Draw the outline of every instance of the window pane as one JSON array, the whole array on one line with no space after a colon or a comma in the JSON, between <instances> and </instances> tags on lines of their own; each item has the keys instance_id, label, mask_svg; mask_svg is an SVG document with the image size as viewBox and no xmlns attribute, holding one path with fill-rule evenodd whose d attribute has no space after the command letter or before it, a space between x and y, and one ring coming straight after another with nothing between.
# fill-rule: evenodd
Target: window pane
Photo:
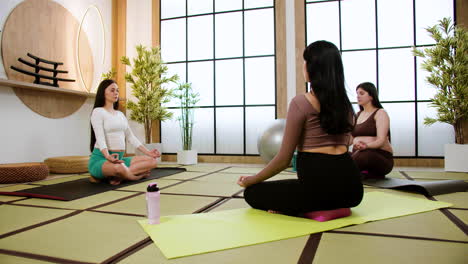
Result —
<instances>
[{"instance_id":1,"label":"window pane","mask_svg":"<svg viewBox=\"0 0 468 264\"><path fill-rule=\"evenodd\" d=\"M202 14L205 13L212 13L213 11L213 0L187 0L188 11L188 15Z\"/></svg>"},{"instance_id":2,"label":"window pane","mask_svg":"<svg viewBox=\"0 0 468 264\"><path fill-rule=\"evenodd\" d=\"M274 54L274 24L273 9L263 9L250 11L245 12L245 56L262 55L269 55Z\"/></svg>"},{"instance_id":3,"label":"window pane","mask_svg":"<svg viewBox=\"0 0 468 264\"><path fill-rule=\"evenodd\" d=\"M242 12L236 12L232 13L221 14L215 15L215 35L216 47L215 45L216 58L237 57L241 57L243 53L243 44L242 21Z\"/></svg>"},{"instance_id":4,"label":"window pane","mask_svg":"<svg viewBox=\"0 0 468 264\"><path fill-rule=\"evenodd\" d=\"M169 18L174 17L184 16L186 15L185 4L185 0L161 0L161 19Z\"/></svg>"},{"instance_id":5,"label":"window pane","mask_svg":"<svg viewBox=\"0 0 468 264\"><path fill-rule=\"evenodd\" d=\"M182 150L181 136L179 124L177 118L180 114L180 109L170 109L168 110L174 114L172 120L167 120L161 123L161 141L163 145L163 153L175 153L180 150Z\"/></svg>"},{"instance_id":6,"label":"window pane","mask_svg":"<svg viewBox=\"0 0 468 264\"><path fill-rule=\"evenodd\" d=\"M415 114L414 103L388 103L386 104L382 104L385 109L390 117L391 137L391 142L394 152L394 156L415 156Z\"/></svg>"},{"instance_id":7,"label":"window pane","mask_svg":"<svg viewBox=\"0 0 468 264\"><path fill-rule=\"evenodd\" d=\"M307 20L306 24L307 30L307 43L309 44L315 41L320 40L326 40L335 44L340 49L340 38L339 33L340 29L339 22L339 11L338 2L326 2L328 3L310 4L306 6L306 16Z\"/></svg>"},{"instance_id":8,"label":"window pane","mask_svg":"<svg viewBox=\"0 0 468 264\"><path fill-rule=\"evenodd\" d=\"M192 17L188 19L188 60L192 60L209 59L213 58L213 16L211 15L205 15L207 16Z\"/></svg>"},{"instance_id":9,"label":"window pane","mask_svg":"<svg viewBox=\"0 0 468 264\"><path fill-rule=\"evenodd\" d=\"M216 61L216 105L243 105L243 63L242 59L236 59L234 60L222 60Z\"/></svg>"},{"instance_id":10,"label":"window pane","mask_svg":"<svg viewBox=\"0 0 468 264\"><path fill-rule=\"evenodd\" d=\"M379 84L380 100L383 101L408 100L414 100L414 57L412 56L411 49L404 48L406 49L399 49L379 50Z\"/></svg>"},{"instance_id":11,"label":"window pane","mask_svg":"<svg viewBox=\"0 0 468 264\"><path fill-rule=\"evenodd\" d=\"M213 97L213 64L212 60L207 62L194 62L188 64L188 82L192 83L192 87L194 91L200 93L200 101L196 104L199 106L212 106L214 102Z\"/></svg>"},{"instance_id":12,"label":"window pane","mask_svg":"<svg viewBox=\"0 0 468 264\"><path fill-rule=\"evenodd\" d=\"M438 21L445 17L451 17L453 22L453 18L454 10L453 6L454 0L415 0L416 16L416 45L430 44L434 44L435 42L429 35L425 28L430 27L438 23Z\"/></svg>"},{"instance_id":13,"label":"window pane","mask_svg":"<svg viewBox=\"0 0 468 264\"><path fill-rule=\"evenodd\" d=\"M264 57L262 58L255 58L245 59L245 78L246 104L275 104L275 74L274 57Z\"/></svg>"},{"instance_id":14,"label":"window pane","mask_svg":"<svg viewBox=\"0 0 468 264\"><path fill-rule=\"evenodd\" d=\"M217 108L216 113L216 129L217 139L216 143L217 151L216 149L217 154L243 154L243 108L239 107L240 108L227 107L229 108Z\"/></svg>"},{"instance_id":15,"label":"window pane","mask_svg":"<svg viewBox=\"0 0 468 264\"><path fill-rule=\"evenodd\" d=\"M418 155L423 156L444 156L444 145L450 143L455 143L455 136L454 131L452 126L448 124L438 122L430 126L424 125L424 118L427 117L436 118L437 112L435 108L430 106L429 103L418 103Z\"/></svg>"},{"instance_id":16,"label":"window pane","mask_svg":"<svg viewBox=\"0 0 468 264\"><path fill-rule=\"evenodd\" d=\"M177 83L171 83L165 85L170 89L174 89L177 88L179 83L187 82L186 81L186 64L184 63L178 63L174 64L167 64L168 70L166 77L170 77L176 74L180 77L178 83ZM180 103L178 98L171 98L171 100L169 103L165 104L165 106L170 107L179 106Z\"/></svg>"},{"instance_id":17,"label":"window pane","mask_svg":"<svg viewBox=\"0 0 468 264\"><path fill-rule=\"evenodd\" d=\"M275 107L246 107L246 154L258 154L257 143L258 139L262 132L266 130L269 124L271 124L275 119Z\"/></svg>"},{"instance_id":18,"label":"window pane","mask_svg":"<svg viewBox=\"0 0 468 264\"><path fill-rule=\"evenodd\" d=\"M215 11L217 12L235 10L241 10L242 8L242 0L215 0Z\"/></svg>"},{"instance_id":19,"label":"window pane","mask_svg":"<svg viewBox=\"0 0 468 264\"><path fill-rule=\"evenodd\" d=\"M348 0L344 1L341 1L341 10L342 18L341 22L342 28L342 50L351 49L374 48L376 43L375 26L375 0Z\"/></svg>"},{"instance_id":20,"label":"window pane","mask_svg":"<svg viewBox=\"0 0 468 264\"><path fill-rule=\"evenodd\" d=\"M346 85L349 99L353 102L357 102L356 95L356 89L357 85L363 82L371 82L376 84L376 51L354 51L352 52L343 52L342 55L344 67Z\"/></svg>"},{"instance_id":21,"label":"window pane","mask_svg":"<svg viewBox=\"0 0 468 264\"><path fill-rule=\"evenodd\" d=\"M186 28L185 19L175 19L173 20L161 21L161 52L163 61L167 62L178 61L186 61Z\"/></svg>"},{"instance_id":22,"label":"window pane","mask_svg":"<svg viewBox=\"0 0 468 264\"><path fill-rule=\"evenodd\" d=\"M427 82L426 79L429 75L429 73L421 68L422 59L418 57L417 59L416 57L417 65L417 94L418 100L427 100L433 97L436 93L436 88L432 85Z\"/></svg>"},{"instance_id":23,"label":"window pane","mask_svg":"<svg viewBox=\"0 0 468 264\"><path fill-rule=\"evenodd\" d=\"M409 46L413 46L413 5L412 1L404 0L394 0L390 1L386 0L378 0L377 8L378 6L378 43L379 47ZM398 19L394 18L397 13Z\"/></svg>"},{"instance_id":24,"label":"window pane","mask_svg":"<svg viewBox=\"0 0 468 264\"><path fill-rule=\"evenodd\" d=\"M193 137L193 144L192 148L200 153L214 153L214 119L213 108L199 108L195 110L194 116Z\"/></svg>"},{"instance_id":25,"label":"window pane","mask_svg":"<svg viewBox=\"0 0 468 264\"><path fill-rule=\"evenodd\" d=\"M273 0L244 0L244 8L248 8L265 7L269 7L274 5Z\"/></svg>"}]
</instances>

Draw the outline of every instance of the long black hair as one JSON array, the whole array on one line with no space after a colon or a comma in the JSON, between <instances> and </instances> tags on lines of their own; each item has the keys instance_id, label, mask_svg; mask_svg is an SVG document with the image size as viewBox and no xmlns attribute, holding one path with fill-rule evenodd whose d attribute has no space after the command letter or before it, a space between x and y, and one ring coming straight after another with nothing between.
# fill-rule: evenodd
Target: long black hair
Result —
<instances>
[{"instance_id":1,"label":"long black hair","mask_svg":"<svg viewBox=\"0 0 468 264\"><path fill-rule=\"evenodd\" d=\"M341 134L353 131L353 125L354 110L348 97L345 89L344 72L341 56L339 50L334 44L323 40L311 43L304 51L303 55L310 81L311 87L317 98L320 103L320 115L319 113L321 127L329 134Z\"/></svg>"},{"instance_id":2,"label":"long black hair","mask_svg":"<svg viewBox=\"0 0 468 264\"><path fill-rule=\"evenodd\" d=\"M104 79L99 85L96 93L95 102L93 108L93 110L98 107L103 107L105 104L105 91L107 87L114 83L117 83L113 80L109 79ZM90 149L91 153L93 151L96 140L94 130L92 124L91 127L91 132ZM119 104L119 100L118 100L113 104L113 108L118 111Z\"/></svg>"},{"instance_id":3,"label":"long black hair","mask_svg":"<svg viewBox=\"0 0 468 264\"><path fill-rule=\"evenodd\" d=\"M383 109L383 107L380 102L378 96L378 92L376 87L373 83L369 82L363 82L356 87L356 91L360 88L367 92L372 98L372 100L371 102L374 107ZM361 111L363 110L363 106L359 105L359 107Z\"/></svg>"}]
</instances>

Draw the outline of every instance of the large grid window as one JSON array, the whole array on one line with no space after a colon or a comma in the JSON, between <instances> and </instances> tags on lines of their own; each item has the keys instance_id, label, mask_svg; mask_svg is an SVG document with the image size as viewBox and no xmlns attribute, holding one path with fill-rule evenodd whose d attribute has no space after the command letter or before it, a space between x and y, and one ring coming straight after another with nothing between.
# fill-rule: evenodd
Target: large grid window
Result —
<instances>
[{"instance_id":1,"label":"large grid window","mask_svg":"<svg viewBox=\"0 0 468 264\"><path fill-rule=\"evenodd\" d=\"M434 108L429 107L429 100L435 93L435 89L425 82L426 72L420 68L420 58L413 57L411 52L412 46L425 47L433 45L434 41L430 38L425 28L435 24L444 17L454 18L454 0L377 0L315 1L305 0L306 14L306 44L319 40L327 40L334 43L342 52L348 95L353 102L357 109L355 88L360 83L368 81L374 83L379 91L379 98L390 117L391 125L392 142L395 157L442 157L444 153L443 147L445 143L454 142L454 133L452 127L446 124L437 123L431 126L425 126L423 122L425 116L434 117L436 113Z\"/></svg>"},{"instance_id":2,"label":"large grid window","mask_svg":"<svg viewBox=\"0 0 468 264\"><path fill-rule=\"evenodd\" d=\"M258 155L257 146L257 138L266 125L276 118L275 34L275 15L274 0L161 0L161 44L162 58L168 65L170 74L178 74L181 82L190 82L194 90L200 94L200 99L195 110L195 124L193 130L193 148L201 154L240 155ZM179 102L174 99L166 105L174 114L174 119L161 123L161 140L164 145L164 152L170 154L182 149L179 124L176 119L180 112L177 108Z\"/></svg>"}]
</instances>

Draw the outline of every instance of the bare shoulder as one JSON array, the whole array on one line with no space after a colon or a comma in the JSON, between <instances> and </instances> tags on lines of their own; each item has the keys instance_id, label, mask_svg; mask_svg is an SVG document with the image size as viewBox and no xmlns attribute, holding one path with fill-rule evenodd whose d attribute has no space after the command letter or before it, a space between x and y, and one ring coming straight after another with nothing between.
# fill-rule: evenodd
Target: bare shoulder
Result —
<instances>
[{"instance_id":1,"label":"bare shoulder","mask_svg":"<svg viewBox=\"0 0 468 264\"><path fill-rule=\"evenodd\" d=\"M385 109L382 108L378 110L375 116L376 121L378 119L389 119L389 116Z\"/></svg>"}]
</instances>

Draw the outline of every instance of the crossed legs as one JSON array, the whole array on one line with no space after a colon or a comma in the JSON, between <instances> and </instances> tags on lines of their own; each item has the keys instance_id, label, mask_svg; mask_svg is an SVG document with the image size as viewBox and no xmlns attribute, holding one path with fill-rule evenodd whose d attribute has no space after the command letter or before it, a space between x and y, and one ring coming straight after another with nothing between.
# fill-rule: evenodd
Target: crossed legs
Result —
<instances>
[{"instance_id":1,"label":"crossed legs","mask_svg":"<svg viewBox=\"0 0 468 264\"><path fill-rule=\"evenodd\" d=\"M129 168L123 163L113 163L106 161L102 166L102 171L104 176L109 179L109 182L114 185L118 185L123 180L135 181L149 176L151 170L157 167L156 159L152 158L148 156L136 156L132 158Z\"/></svg>"}]
</instances>

